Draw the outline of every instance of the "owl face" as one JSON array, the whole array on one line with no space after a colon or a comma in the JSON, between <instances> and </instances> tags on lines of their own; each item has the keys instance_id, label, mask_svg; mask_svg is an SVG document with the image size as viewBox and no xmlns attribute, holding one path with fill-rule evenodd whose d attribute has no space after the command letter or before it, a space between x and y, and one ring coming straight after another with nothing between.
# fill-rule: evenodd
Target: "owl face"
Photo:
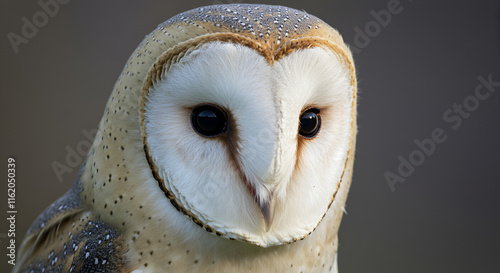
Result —
<instances>
[{"instance_id":1,"label":"owl face","mask_svg":"<svg viewBox=\"0 0 500 273\"><path fill-rule=\"evenodd\" d=\"M145 153L152 172L160 187L177 210L210 233L267 247L301 240L315 229L327 212L340 186L347 163L353 133L355 96L351 69L346 65L345 57L325 46L308 46L294 50L271 62L256 48L244 43L206 39L194 45L179 45L164 53L149 72L149 80L145 83L141 100L141 127Z\"/></svg>"}]
</instances>

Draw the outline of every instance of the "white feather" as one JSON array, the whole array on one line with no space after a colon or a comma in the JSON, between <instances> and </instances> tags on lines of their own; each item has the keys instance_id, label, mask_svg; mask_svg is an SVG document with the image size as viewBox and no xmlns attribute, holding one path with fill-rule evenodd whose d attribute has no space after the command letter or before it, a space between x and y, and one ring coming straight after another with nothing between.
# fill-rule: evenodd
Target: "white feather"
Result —
<instances>
[{"instance_id":1,"label":"white feather","mask_svg":"<svg viewBox=\"0 0 500 273\"><path fill-rule=\"evenodd\" d=\"M350 72L334 53L320 48L304 49L290 54L272 65L254 50L244 46L217 42L213 42L202 46L171 66L162 79L151 89L145 109L146 132L153 160L158 167L168 189L172 191L181 204L205 223L235 239L249 241L261 246L279 245L302 238L316 228L326 212L341 179L347 157L351 134L352 90ZM241 179L237 168L232 164L227 145L215 139L202 137L193 130L190 121L191 107L205 103L212 103L227 109L233 117L239 138L236 159L243 173L255 189L259 200L277 199L276 214L272 228L267 232L259 207ZM322 126L319 135L314 139L301 141L302 146L298 154L298 124L301 111L310 106L321 108ZM177 228L185 230L185 222Z\"/></svg>"}]
</instances>

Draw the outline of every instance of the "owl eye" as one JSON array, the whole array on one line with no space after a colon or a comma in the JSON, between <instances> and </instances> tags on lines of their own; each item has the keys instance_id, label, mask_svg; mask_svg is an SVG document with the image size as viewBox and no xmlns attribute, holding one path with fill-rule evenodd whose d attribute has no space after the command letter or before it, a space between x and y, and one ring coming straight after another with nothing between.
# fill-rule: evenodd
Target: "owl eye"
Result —
<instances>
[{"instance_id":1,"label":"owl eye","mask_svg":"<svg viewBox=\"0 0 500 273\"><path fill-rule=\"evenodd\" d=\"M212 137L220 135L227 131L227 116L225 111L216 106L206 104L208 105L201 105L194 108L191 117L191 122L194 130L201 135L205 137Z\"/></svg>"},{"instance_id":2,"label":"owl eye","mask_svg":"<svg viewBox=\"0 0 500 273\"><path fill-rule=\"evenodd\" d=\"M318 133L320 129L321 125L321 118L319 114L320 110L316 108L311 108L305 111L304 111L300 117L299 134L303 137L307 139L310 139L315 137Z\"/></svg>"}]
</instances>

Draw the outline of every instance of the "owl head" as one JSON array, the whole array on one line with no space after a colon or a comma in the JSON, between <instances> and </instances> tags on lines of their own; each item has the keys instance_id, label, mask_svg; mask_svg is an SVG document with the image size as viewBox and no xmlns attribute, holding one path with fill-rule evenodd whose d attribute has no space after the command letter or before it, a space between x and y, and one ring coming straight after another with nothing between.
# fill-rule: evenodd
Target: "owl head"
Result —
<instances>
[{"instance_id":1,"label":"owl head","mask_svg":"<svg viewBox=\"0 0 500 273\"><path fill-rule=\"evenodd\" d=\"M87 164L92 177L88 186L93 204L112 200L116 192L134 191L157 217L174 212L194 223L203 232L266 247L288 243L302 239L315 230L329 211L339 220L350 183L356 131L356 81L352 55L339 34L320 19L301 11L279 6L235 4L203 7L180 14L159 25L155 31L148 35L130 58L113 91ZM116 179L112 171L124 166L131 172L127 181L106 184L106 179ZM95 162L107 171L96 171Z\"/></svg>"}]
</instances>

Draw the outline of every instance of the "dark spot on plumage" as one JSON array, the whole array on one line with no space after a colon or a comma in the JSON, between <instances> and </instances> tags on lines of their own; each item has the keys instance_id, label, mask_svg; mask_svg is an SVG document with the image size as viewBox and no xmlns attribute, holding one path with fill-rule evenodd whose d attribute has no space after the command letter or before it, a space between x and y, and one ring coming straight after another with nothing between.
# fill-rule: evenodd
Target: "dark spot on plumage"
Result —
<instances>
[{"instance_id":1,"label":"dark spot on plumage","mask_svg":"<svg viewBox=\"0 0 500 273\"><path fill-rule=\"evenodd\" d=\"M48 256L38 258L34 255L34 260L23 268L21 268L21 272L90 272L117 272L126 265L123 256L126 251L122 238L118 232L114 229L100 221L94 220L86 223L78 224L83 226L81 232L70 233L68 237L70 241L61 245L52 250ZM68 218L60 223L60 225L54 226L48 231L55 232L66 232L69 227L75 227L75 223ZM39 237L33 247L35 249L43 249L50 245L54 246L53 242ZM110 240L109 244L98 243L103 236ZM88 215L86 218L81 217L82 222L89 219ZM95 259L98 259L99 263L94 263Z\"/></svg>"},{"instance_id":2,"label":"dark spot on plumage","mask_svg":"<svg viewBox=\"0 0 500 273\"><path fill-rule=\"evenodd\" d=\"M196 224L202 227L203 227L204 223L200 220L194 217L195 216L190 216L192 217L192 221Z\"/></svg>"}]
</instances>

